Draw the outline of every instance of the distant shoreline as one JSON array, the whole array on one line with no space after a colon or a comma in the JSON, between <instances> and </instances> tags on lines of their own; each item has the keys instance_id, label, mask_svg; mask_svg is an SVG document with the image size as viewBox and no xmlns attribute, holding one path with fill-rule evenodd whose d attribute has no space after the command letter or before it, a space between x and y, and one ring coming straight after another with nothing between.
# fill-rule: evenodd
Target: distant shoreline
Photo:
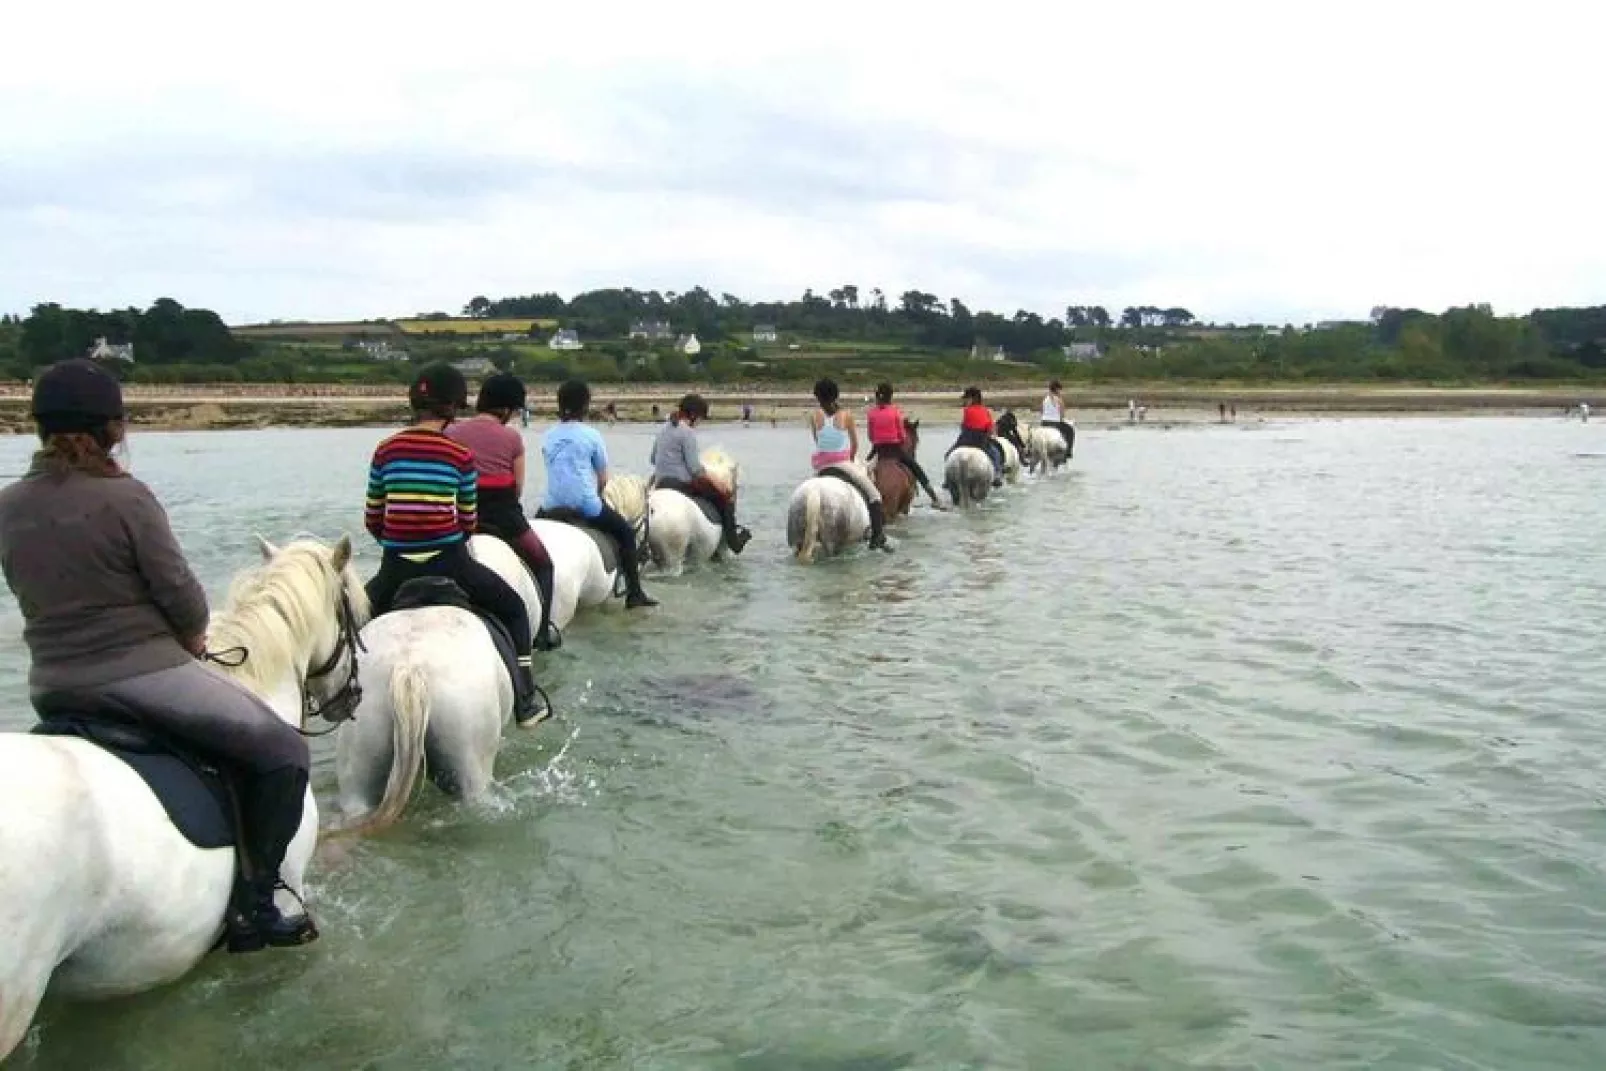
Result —
<instances>
[{"instance_id":1,"label":"distant shoreline","mask_svg":"<svg viewBox=\"0 0 1606 1071\"><path fill-rule=\"evenodd\" d=\"M1161 383L1067 387L1065 395L1073 421L1092 426L1128 423L1128 400L1148 407L1146 424L1213 423L1219 421L1218 405L1236 406L1239 422L1294 416L1317 418L1429 415L1450 416L1559 416L1582 401L1598 409L1606 407L1606 388L1580 386L1435 388L1356 385L1191 386ZM154 430L212 430L262 428L396 426L408 417L404 392L395 387L340 385L231 385L129 385L124 392L133 425ZM711 402L711 424L739 421L743 404L752 405L754 424L795 420L814 405L807 387L737 387L594 384L594 408L614 403L620 422L651 421L655 404L661 418L687 390L698 390ZM959 389L901 391L895 399L910 416L935 421L957 419ZM24 385L0 385L0 430L31 433ZM1004 385L983 390L990 405L1035 414L1044 392L1041 386ZM551 384L537 384L532 391L532 420L549 421L555 416ZM853 409L863 406L869 387L847 391L844 400Z\"/></svg>"}]
</instances>

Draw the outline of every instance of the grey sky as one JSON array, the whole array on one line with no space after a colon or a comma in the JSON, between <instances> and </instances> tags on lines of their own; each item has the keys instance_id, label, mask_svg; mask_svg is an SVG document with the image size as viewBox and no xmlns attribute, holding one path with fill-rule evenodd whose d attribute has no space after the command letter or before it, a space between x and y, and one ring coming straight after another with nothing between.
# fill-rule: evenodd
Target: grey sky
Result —
<instances>
[{"instance_id":1,"label":"grey sky","mask_svg":"<svg viewBox=\"0 0 1606 1071\"><path fill-rule=\"evenodd\" d=\"M611 286L729 291L758 301L853 283L893 294L914 287L1008 314L1021 307L1056 316L1070 303L1183 305L1212 320L1295 320L1364 315L1373 304L1492 303L1501 311L1606 301L1606 214L1600 206L1594 46L1606 21L1590 4L1313 3L1126 2L1087 9L1002 1L942 14L929 5L692 3L383 5L291 2L249 9L171 0L116 7L65 0L6 14L9 56L0 69L0 309L19 312L43 299L108 308L168 297L215 308L229 320L369 317L458 308L468 297Z\"/></svg>"}]
</instances>

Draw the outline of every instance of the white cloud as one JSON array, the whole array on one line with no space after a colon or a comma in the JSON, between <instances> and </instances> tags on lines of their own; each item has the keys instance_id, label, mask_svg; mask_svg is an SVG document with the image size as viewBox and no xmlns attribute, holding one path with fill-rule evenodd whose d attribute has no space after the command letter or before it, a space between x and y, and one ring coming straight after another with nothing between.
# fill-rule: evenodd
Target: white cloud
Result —
<instances>
[{"instance_id":1,"label":"white cloud","mask_svg":"<svg viewBox=\"0 0 1606 1071\"><path fill-rule=\"evenodd\" d=\"M292 2L246 10L176 0L114 7L61 0L7 15L8 56L0 80L0 306L18 311L41 299L102 306L146 303L161 294L216 308L228 318L373 316L459 306L468 296L620 285L681 289L697 283L760 300L840 285L927 290L1007 313L1021 306L1054 316L1069 302L1180 304L1223 321L1360 315L1379 301L1432 308L1485 299L1503 310L1602 301L1606 224L1594 186L1606 155L1595 138L1593 46L1606 22L1592 5L1532 3L1507 11L1444 3L1127 3L1079 9L1003 1L944 13L930 5L817 3L801 7L716 3L378 5Z\"/></svg>"}]
</instances>

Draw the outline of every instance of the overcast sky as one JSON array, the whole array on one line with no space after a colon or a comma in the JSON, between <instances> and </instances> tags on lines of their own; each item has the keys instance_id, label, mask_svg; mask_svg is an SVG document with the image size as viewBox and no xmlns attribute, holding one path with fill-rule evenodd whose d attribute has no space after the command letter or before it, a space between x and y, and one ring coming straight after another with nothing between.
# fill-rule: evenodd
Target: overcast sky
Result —
<instances>
[{"instance_id":1,"label":"overcast sky","mask_svg":"<svg viewBox=\"0 0 1606 1071\"><path fill-rule=\"evenodd\" d=\"M1606 75L1598 64L1606 4L1533 2L1110 0L1098 4L928 3L606 3L216 3L7 3L0 34L0 310L23 312L39 300L98 307L144 305L162 295L218 310L231 324L277 318L361 318L460 308L470 297L621 286L681 290L697 284L754 300L796 297L805 287L917 288L997 311L1062 315L1067 303L1180 305L1217 322L1362 317L1376 303L1442 307L1486 300L1502 311L1606 302Z\"/></svg>"}]
</instances>

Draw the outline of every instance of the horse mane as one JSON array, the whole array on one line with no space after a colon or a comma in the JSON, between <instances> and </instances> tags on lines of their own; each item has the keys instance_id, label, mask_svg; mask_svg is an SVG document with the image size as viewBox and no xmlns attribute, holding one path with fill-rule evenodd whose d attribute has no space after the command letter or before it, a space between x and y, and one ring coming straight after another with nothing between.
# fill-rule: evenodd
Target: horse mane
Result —
<instances>
[{"instance_id":1,"label":"horse mane","mask_svg":"<svg viewBox=\"0 0 1606 1071\"><path fill-rule=\"evenodd\" d=\"M721 447L715 446L704 451L700 458L707 476L721 490L727 494L731 493L739 480L739 466L735 459Z\"/></svg>"},{"instance_id":2,"label":"horse mane","mask_svg":"<svg viewBox=\"0 0 1606 1071\"><path fill-rule=\"evenodd\" d=\"M298 647L329 611L327 591L332 584L344 586L359 628L372 614L364 588L350 575L335 576L331 550L313 537L301 536L278 549L268 560L234 577L222 606L211 618L207 632L208 648L220 653L234 647L244 648L250 654L237 666L222 664L227 672L260 693L272 687L293 669Z\"/></svg>"},{"instance_id":3,"label":"horse mane","mask_svg":"<svg viewBox=\"0 0 1606 1071\"><path fill-rule=\"evenodd\" d=\"M609 476L601 497L607 505L633 524L645 516L647 507L647 482L643 477L633 474L618 474Z\"/></svg>"}]
</instances>

